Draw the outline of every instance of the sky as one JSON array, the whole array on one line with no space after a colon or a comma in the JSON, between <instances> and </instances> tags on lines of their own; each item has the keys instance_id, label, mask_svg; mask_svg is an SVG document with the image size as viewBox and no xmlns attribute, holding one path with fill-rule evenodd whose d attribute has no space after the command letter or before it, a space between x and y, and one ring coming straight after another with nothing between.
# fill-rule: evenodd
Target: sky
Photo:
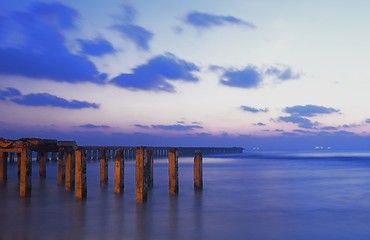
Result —
<instances>
[{"instance_id":1,"label":"sky","mask_svg":"<svg viewBox=\"0 0 370 240\"><path fill-rule=\"evenodd\" d=\"M52 1L14 0L1 0L0 8L0 137L15 139L23 137L53 138L60 140L76 140L79 145L139 145L162 146L239 146L247 149L314 149L318 147L326 149L369 149L370 143L370 67L370 28L369 1L361 0L348 1L258 0L198 0L176 1L163 0L151 1L137 0L133 1L115 0L100 1L74 0Z\"/></svg>"}]
</instances>

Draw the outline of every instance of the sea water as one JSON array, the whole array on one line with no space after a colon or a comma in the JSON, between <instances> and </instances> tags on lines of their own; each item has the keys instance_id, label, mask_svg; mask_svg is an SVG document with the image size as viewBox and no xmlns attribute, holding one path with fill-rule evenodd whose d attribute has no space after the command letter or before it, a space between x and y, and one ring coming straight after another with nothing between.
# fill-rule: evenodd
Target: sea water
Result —
<instances>
[{"instance_id":1,"label":"sea water","mask_svg":"<svg viewBox=\"0 0 370 240\"><path fill-rule=\"evenodd\" d=\"M33 163L32 189L31 198L21 199L18 194L17 164L8 164L8 182L0 186L0 240L17 239L37 240L48 239L171 239L227 239L285 239L357 239L370 239L370 153L316 151L318 152L250 152L241 154L216 156L204 156L203 172L204 180L204 190L200 192L193 189L193 157L179 157L179 195L172 198L168 194L167 159L154 159L154 188L149 192L147 204L135 204L135 162L125 161L125 188L123 194L114 194L113 189L113 162L109 161L109 183L105 186L99 186L99 161L89 161L87 166L88 196L85 201L76 201L73 192L66 192L63 186L56 185L57 166L55 162L47 162L47 179L39 180L37 163Z\"/></svg>"}]
</instances>

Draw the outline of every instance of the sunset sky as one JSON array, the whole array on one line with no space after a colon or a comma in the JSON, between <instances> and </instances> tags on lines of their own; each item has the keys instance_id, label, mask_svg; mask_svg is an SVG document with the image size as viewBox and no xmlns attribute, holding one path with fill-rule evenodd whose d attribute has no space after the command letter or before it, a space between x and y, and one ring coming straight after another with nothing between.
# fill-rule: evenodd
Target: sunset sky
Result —
<instances>
[{"instance_id":1,"label":"sunset sky","mask_svg":"<svg viewBox=\"0 0 370 240\"><path fill-rule=\"evenodd\" d=\"M71 0L57 1L1 0L0 8L0 137L15 139L22 137L56 138L62 140L75 140L80 144L117 145L226 146L267 149L314 149L316 145L336 149L369 149L370 143L370 1L364 0L343 1L263 0L202 0L172 1L166 0L146 1L142 0L128 1L109 0L105 1Z\"/></svg>"}]
</instances>

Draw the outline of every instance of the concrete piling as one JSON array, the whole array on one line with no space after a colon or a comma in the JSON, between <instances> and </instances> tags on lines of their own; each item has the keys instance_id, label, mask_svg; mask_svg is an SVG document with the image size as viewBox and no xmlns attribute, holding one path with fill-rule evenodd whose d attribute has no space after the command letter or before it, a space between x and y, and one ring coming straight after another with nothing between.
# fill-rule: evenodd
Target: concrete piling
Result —
<instances>
[{"instance_id":1,"label":"concrete piling","mask_svg":"<svg viewBox=\"0 0 370 240\"><path fill-rule=\"evenodd\" d=\"M100 184L103 185L107 183L108 181L108 167L107 152L106 148L101 148L99 152L100 157Z\"/></svg>"},{"instance_id":2,"label":"concrete piling","mask_svg":"<svg viewBox=\"0 0 370 240\"><path fill-rule=\"evenodd\" d=\"M69 191L74 188L75 182L75 153L73 149L69 150L68 150L66 154L65 173L65 188L68 192Z\"/></svg>"},{"instance_id":3,"label":"concrete piling","mask_svg":"<svg viewBox=\"0 0 370 240\"><path fill-rule=\"evenodd\" d=\"M87 186L86 165L86 160L84 152L85 151L81 148L77 148L75 151L75 191L76 199L79 200L85 199L87 196Z\"/></svg>"},{"instance_id":4,"label":"concrete piling","mask_svg":"<svg viewBox=\"0 0 370 240\"><path fill-rule=\"evenodd\" d=\"M9 163L13 164L14 162L14 157L15 159L14 154L15 156L14 152L10 152L9 155Z\"/></svg>"},{"instance_id":5,"label":"concrete piling","mask_svg":"<svg viewBox=\"0 0 370 240\"><path fill-rule=\"evenodd\" d=\"M147 156L146 155L147 153L144 147L138 147L136 150L136 199L136 203L142 203L147 201L147 184L145 170L145 164L147 160Z\"/></svg>"},{"instance_id":6,"label":"concrete piling","mask_svg":"<svg viewBox=\"0 0 370 240\"><path fill-rule=\"evenodd\" d=\"M154 184L153 183L153 151L151 150L147 150L147 163L145 167L147 174L148 188L151 189L152 189Z\"/></svg>"},{"instance_id":7,"label":"concrete piling","mask_svg":"<svg viewBox=\"0 0 370 240\"><path fill-rule=\"evenodd\" d=\"M168 166L169 186L169 195L177 195L179 191L178 178L178 155L177 150L176 148L172 148L168 150Z\"/></svg>"},{"instance_id":8,"label":"concrete piling","mask_svg":"<svg viewBox=\"0 0 370 240\"><path fill-rule=\"evenodd\" d=\"M37 160L39 164L39 175L41 179L45 179L46 177L46 157L45 150L40 147L37 152Z\"/></svg>"},{"instance_id":9,"label":"concrete piling","mask_svg":"<svg viewBox=\"0 0 370 240\"><path fill-rule=\"evenodd\" d=\"M20 173L21 163L21 152L17 152L17 162L18 168L17 172L18 178L20 177Z\"/></svg>"},{"instance_id":10,"label":"concrete piling","mask_svg":"<svg viewBox=\"0 0 370 240\"><path fill-rule=\"evenodd\" d=\"M203 188L203 172L202 167L203 163L202 154L200 153L196 153L194 159L194 189L197 190L202 190Z\"/></svg>"},{"instance_id":11,"label":"concrete piling","mask_svg":"<svg viewBox=\"0 0 370 240\"><path fill-rule=\"evenodd\" d=\"M7 179L7 161L8 153L6 152L0 152L0 183L5 183Z\"/></svg>"},{"instance_id":12,"label":"concrete piling","mask_svg":"<svg viewBox=\"0 0 370 240\"><path fill-rule=\"evenodd\" d=\"M19 188L20 197L26 197L30 196L31 192L31 188L32 168L32 153L28 146L24 146L22 149L20 160L20 190Z\"/></svg>"},{"instance_id":13,"label":"concrete piling","mask_svg":"<svg viewBox=\"0 0 370 240\"><path fill-rule=\"evenodd\" d=\"M123 151L122 149L118 149L116 152L116 153L114 161L114 192L117 193L122 193L124 189L124 162Z\"/></svg>"},{"instance_id":14,"label":"concrete piling","mask_svg":"<svg viewBox=\"0 0 370 240\"><path fill-rule=\"evenodd\" d=\"M51 155L51 160L53 161L57 161L57 153L56 152L52 152Z\"/></svg>"},{"instance_id":15,"label":"concrete piling","mask_svg":"<svg viewBox=\"0 0 370 240\"><path fill-rule=\"evenodd\" d=\"M58 166L57 173L57 183L58 185L62 185L64 183L65 179L65 150L64 148L60 148L58 153L58 157L57 168Z\"/></svg>"}]
</instances>

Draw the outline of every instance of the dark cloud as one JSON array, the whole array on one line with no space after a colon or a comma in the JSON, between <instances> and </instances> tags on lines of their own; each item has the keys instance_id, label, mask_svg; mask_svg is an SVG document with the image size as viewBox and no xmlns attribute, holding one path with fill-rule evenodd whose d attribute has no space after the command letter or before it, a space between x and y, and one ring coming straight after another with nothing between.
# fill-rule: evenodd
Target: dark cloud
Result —
<instances>
[{"instance_id":1,"label":"dark cloud","mask_svg":"<svg viewBox=\"0 0 370 240\"><path fill-rule=\"evenodd\" d=\"M247 112L255 113L264 112L268 112L268 109L267 108L261 109L259 109L247 106L241 106L240 109Z\"/></svg>"},{"instance_id":2,"label":"dark cloud","mask_svg":"<svg viewBox=\"0 0 370 240\"><path fill-rule=\"evenodd\" d=\"M184 18L184 22L197 28L205 29L214 27L215 26L233 25L237 25L246 27L250 29L254 29L256 27L253 23L242 20L242 19L231 16L217 15L202 12L194 11L193 12L189 12Z\"/></svg>"},{"instance_id":3,"label":"dark cloud","mask_svg":"<svg viewBox=\"0 0 370 240\"><path fill-rule=\"evenodd\" d=\"M313 122L310 119L306 118L296 115L292 115L290 116L286 116L280 117L279 116L278 121L284 122L288 122L296 124L300 127L303 128L310 129L316 126L319 123Z\"/></svg>"},{"instance_id":4,"label":"dark cloud","mask_svg":"<svg viewBox=\"0 0 370 240\"><path fill-rule=\"evenodd\" d=\"M259 122L252 125L261 126L265 126L267 125L261 122Z\"/></svg>"},{"instance_id":5,"label":"dark cloud","mask_svg":"<svg viewBox=\"0 0 370 240\"><path fill-rule=\"evenodd\" d=\"M269 67L264 74L269 75L276 77L277 79L282 81L289 80L299 79L300 78L300 74L298 73L293 72L293 71L290 67L286 66L284 66L279 68L277 67Z\"/></svg>"},{"instance_id":6,"label":"dark cloud","mask_svg":"<svg viewBox=\"0 0 370 240\"><path fill-rule=\"evenodd\" d=\"M370 119L366 119L365 122L366 123L370 124Z\"/></svg>"},{"instance_id":7,"label":"dark cloud","mask_svg":"<svg viewBox=\"0 0 370 240\"><path fill-rule=\"evenodd\" d=\"M88 81L100 83L106 76L99 74L94 64L85 57L73 54L65 47L65 40L61 32L65 29L74 28L74 24L78 14L74 9L59 3L34 3L28 12L14 12L2 18L0 25L0 59L7 59L0 62L0 74L17 75L32 78L44 78L57 81L75 82Z\"/></svg>"},{"instance_id":8,"label":"dark cloud","mask_svg":"<svg viewBox=\"0 0 370 240\"><path fill-rule=\"evenodd\" d=\"M112 79L111 83L117 86L134 90L144 90L161 91L174 92L175 90L173 85L169 83L169 81L182 80L184 81L195 82L199 79L192 74L193 71L199 71L199 68L194 64L178 58L174 55L169 53L165 53L167 54L157 56L148 61L147 63L139 66L133 69L132 73L125 73L118 76Z\"/></svg>"},{"instance_id":9,"label":"dark cloud","mask_svg":"<svg viewBox=\"0 0 370 240\"><path fill-rule=\"evenodd\" d=\"M256 67L252 66L248 66L241 70L233 69L229 70L225 70L221 78L220 83L224 85L232 87L247 88L252 88L256 87L261 83L262 79L261 73L259 71Z\"/></svg>"},{"instance_id":10,"label":"dark cloud","mask_svg":"<svg viewBox=\"0 0 370 240\"><path fill-rule=\"evenodd\" d=\"M298 106L286 107L284 111L293 115L303 117L310 117L323 114L328 114L335 113L339 112L339 110L332 108L325 107L321 106L313 105L306 105L304 106L300 105L296 105Z\"/></svg>"},{"instance_id":11,"label":"dark cloud","mask_svg":"<svg viewBox=\"0 0 370 240\"><path fill-rule=\"evenodd\" d=\"M110 42L104 39L100 38L92 40L87 40L79 39L78 41L80 44L82 53L85 54L95 56L102 56L106 54L115 53L116 51Z\"/></svg>"},{"instance_id":12,"label":"dark cloud","mask_svg":"<svg viewBox=\"0 0 370 240\"><path fill-rule=\"evenodd\" d=\"M138 25L134 24L137 14L136 10L132 5L124 4L122 9L123 9L122 15L123 15L121 23L112 25L111 29L118 31L124 38L129 40L133 42L140 49L148 51L150 49L149 44L149 43L152 39L154 35L154 34L146 29Z\"/></svg>"},{"instance_id":13,"label":"dark cloud","mask_svg":"<svg viewBox=\"0 0 370 240\"><path fill-rule=\"evenodd\" d=\"M84 124L86 125L82 125L78 126L81 128L92 129L107 129L111 127L107 125L100 125L88 124Z\"/></svg>"},{"instance_id":14,"label":"dark cloud","mask_svg":"<svg viewBox=\"0 0 370 240\"><path fill-rule=\"evenodd\" d=\"M20 105L29 106L42 106L57 107L69 109L74 109L93 108L95 109L99 108L99 105L95 103L91 103L84 101L73 100L69 100L45 93L35 93L24 95L18 90L14 88L8 88L5 90L0 90L0 100L5 100L13 102Z\"/></svg>"}]
</instances>

